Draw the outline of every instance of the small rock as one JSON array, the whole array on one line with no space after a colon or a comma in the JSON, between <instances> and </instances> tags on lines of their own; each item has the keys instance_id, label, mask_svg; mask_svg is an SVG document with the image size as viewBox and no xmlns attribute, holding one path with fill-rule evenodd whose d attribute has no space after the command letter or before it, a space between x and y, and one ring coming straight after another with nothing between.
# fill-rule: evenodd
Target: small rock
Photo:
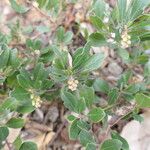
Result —
<instances>
[{"instance_id":1,"label":"small rock","mask_svg":"<svg viewBox=\"0 0 150 150\"><path fill-rule=\"evenodd\" d=\"M42 122L44 118L44 114L43 113L40 109L36 109L35 113L33 114L33 118L35 121Z\"/></svg>"},{"instance_id":2,"label":"small rock","mask_svg":"<svg viewBox=\"0 0 150 150\"><path fill-rule=\"evenodd\" d=\"M59 116L59 113L58 108L54 106L55 107L51 107L48 112L48 116L50 117L48 117L51 122L55 122Z\"/></svg>"},{"instance_id":3,"label":"small rock","mask_svg":"<svg viewBox=\"0 0 150 150\"><path fill-rule=\"evenodd\" d=\"M123 69L115 62L113 62L108 65L108 70L111 74L115 76L119 76L123 71Z\"/></svg>"}]
</instances>

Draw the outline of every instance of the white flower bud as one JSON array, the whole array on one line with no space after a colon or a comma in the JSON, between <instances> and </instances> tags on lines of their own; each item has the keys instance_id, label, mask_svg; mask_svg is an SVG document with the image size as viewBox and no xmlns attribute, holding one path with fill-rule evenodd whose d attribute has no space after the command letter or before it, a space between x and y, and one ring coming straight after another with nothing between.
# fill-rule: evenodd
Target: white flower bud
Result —
<instances>
[{"instance_id":1,"label":"white flower bud","mask_svg":"<svg viewBox=\"0 0 150 150\"><path fill-rule=\"evenodd\" d=\"M35 50L34 53L35 55L39 56L40 54L40 50Z\"/></svg>"},{"instance_id":2,"label":"white flower bud","mask_svg":"<svg viewBox=\"0 0 150 150\"><path fill-rule=\"evenodd\" d=\"M33 0L32 5L37 8L39 7L39 4L35 1L34 2Z\"/></svg>"},{"instance_id":3,"label":"white flower bud","mask_svg":"<svg viewBox=\"0 0 150 150\"><path fill-rule=\"evenodd\" d=\"M114 38L115 38L115 33L111 33L111 37Z\"/></svg>"},{"instance_id":4,"label":"white flower bud","mask_svg":"<svg viewBox=\"0 0 150 150\"><path fill-rule=\"evenodd\" d=\"M108 23L109 22L109 18L108 17L104 17L103 22L104 23Z\"/></svg>"},{"instance_id":5,"label":"white flower bud","mask_svg":"<svg viewBox=\"0 0 150 150\"><path fill-rule=\"evenodd\" d=\"M72 78L70 78L67 83L68 83L68 89L72 90L70 91L75 91L77 88L79 82L77 82L79 81Z\"/></svg>"}]
</instances>

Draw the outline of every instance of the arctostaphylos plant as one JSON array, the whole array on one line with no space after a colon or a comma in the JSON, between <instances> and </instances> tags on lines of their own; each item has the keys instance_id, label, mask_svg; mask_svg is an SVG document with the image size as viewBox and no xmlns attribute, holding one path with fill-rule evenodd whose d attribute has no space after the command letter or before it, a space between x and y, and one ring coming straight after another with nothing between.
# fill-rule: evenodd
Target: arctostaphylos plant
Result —
<instances>
[{"instance_id":1,"label":"arctostaphylos plant","mask_svg":"<svg viewBox=\"0 0 150 150\"><path fill-rule=\"evenodd\" d=\"M88 150L129 150L130 147L125 139L121 137L117 131L113 130L115 125L121 120L135 119L142 122L142 117L138 114L142 108L150 107L150 57L149 53L150 27L150 16L148 13L149 0L118 0L115 7L110 7L104 0L94 0L89 11L90 16L89 19L95 30L95 32L87 36L85 46L80 47L75 50L71 50L68 45L72 43L73 34L71 31L67 31L62 27L53 28L57 30L50 31L48 27L39 26L35 28L43 35L48 32L52 32L53 37L50 43L46 44L37 37L33 38L23 38L27 31L20 26L19 21L14 24L9 25L10 29L10 34L0 33L0 123L0 148L3 149L9 134L9 128L23 128L26 122L23 116L32 112L37 108L41 106L43 101L49 100L55 98L62 100L64 105L70 112L66 118L69 123L68 132L71 140L79 140L82 145ZM106 47L116 53L117 57L121 59L121 63L125 66L124 71L113 85L103 78L98 77L93 74L96 70L101 71L108 57L103 52L93 53L92 49L96 47ZM60 9L64 9L65 2L54 0L45 0L29 1L27 6L19 5L16 0L10 0L11 5L14 10L22 16L30 10L30 6L34 7L48 19L53 25L56 18L50 21L50 17L55 17L59 15ZM19 150L25 150L29 149L34 150L38 149L35 143L27 141L23 142L19 137L12 143L12 149ZM136 67L141 68L141 79L136 74ZM101 97L104 96L106 100L105 104L101 105ZM97 132L102 135L103 139L99 143ZM19 44L23 45L21 50L16 48ZM113 117L117 113L119 117L115 121ZM44 15L43 10L48 12L51 15ZM121 109L127 105L127 110ZM98 130L94 129L95 124Z\"/></svg>"}]
</instances>

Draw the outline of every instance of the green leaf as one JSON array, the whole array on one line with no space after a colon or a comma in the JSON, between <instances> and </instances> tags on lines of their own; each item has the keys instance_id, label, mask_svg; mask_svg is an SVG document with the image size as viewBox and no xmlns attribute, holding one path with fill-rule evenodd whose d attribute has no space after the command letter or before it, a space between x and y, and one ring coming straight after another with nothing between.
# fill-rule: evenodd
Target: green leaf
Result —
<instances>
[{"instance_id":1,"label":"green leaf","mask_svg":"<svg viewBox=\"0 0 150 150\"><path fill-rule=\"evenodd\" d=\"M138 16L142 15L144 9L150 4L150 0L131 0L129 5L128 8L127 12L129 13L128 18L129 16L129 21L134 21Z\"/></svg>"},{"instance_id":2,"label":"green leaf","mask_svg":"<svg viewBox=\"0 0 150 150\"><path fill-rule=\"evenodd\" d=\"M15 150L19 150L22 144L22 140L20 136L18 136L13 143L13 145L15 149Z\"/></svg>"},{"instance_id":3,"label":"green leaf","mask_svg":"<svg viewBox=\"0 0 150 150\"><path fill-rule=\"evenodd\" d=\"M105 57L106 56L102 53L97 53L99 54L93 54L95 55L91 56L82 69L82 72L89 72L95 70L96 70L101 67L104 61Z\"/></svg>"},{"instance_id":4,"label":"green leaf","mask_svg":"<svg viewBox=\"0 0 150 150\"><path fill-rule=\"evenodd\" d=\"M73 33L70 31L66 32L66 34L64 36L64 37L63 41L66 45L70 43L73 37Z\"/></svg>"},{"instance_id":5,"label":"green leaf","mask_svg":"<svg viewBox=\"0 0 150 150\"><path fill-rule=\"evenodd\" d=\"M93 143L88 143L86 146L86 150L96 150L96 145Z\"/></svg>"},{"instance_id":6,"label":"green leaf","mask_svg":"<svg viewBox=\"0 0 150 150\"><path fill-rule=\"evenodd\" d=\"M46 26L38 26L37 25L36 30L41 33L45 33L50 32L50 28Z\"/></svg>"},{"instance_id":7,"label":"green leaf","mask_svg":"<svg viewBox=\"0 0 150 150\"><path fill-rule=\"evenodd\" d=\"M92 23L98 30L102 30L105 25L104 24L101 19L97 16L91 16L90 19Z\"/></svg>"},{"instance_id":8,"label":"green leaf","mask_svg":"<svg viewBox=\"0 0 150 150\"><path fill-rule=\"evenodd\" d=\"M137 105L141 108L146 108L150 107L150 97L141 93L137 93L139 94L136 94L135 99L137 103Z\"/></svg>"},{"instance_id":9,"label":"green leaf","mask_svg":"<svg viewBox=\"0 0 150 150\"><path fill-rule=\"evenodd\" d=\"M117 89L115 88L111 90L110 90L108 94L108 104L111 105L115 104L118 99L119 95L119 93Z\"/></svg>"},{"instance_id":10,"label":"green leaf","mask_svg":"<svg viewBox=\"0 0 150 150\"><path fill-rule=\"evenodd\" d=\"M65 31L63 27L59 27L56 32L56 34L57 42L66 44L66 45L70 43L73 37L73 33L70 31L69 31L65 33Z\"/></svg>"},{"instance_id":11,"label":"green leaf","mask_svg":"<svg viewBox=\"0 0 150 150\"><path fill-rule=\"evenodd\" d=\"M59 27L56 32L57 41L61 43L63 43L65 32L64 28L63 27Z\"/></svg>"},{"instance_id":12,"label":"green leaf","mask_svg":"<svg viewBox=\"0 0 150 150\"><path fill-rule=\"evenodd\" d=\"M20 61L17 55L18 55L18 53L17 49L12 49L10 52L9 65L10 65L14 68L16 68L20 65Z\"/></svg>"},{"instance_id":13,"label":"green leaf","mask_svg":"<svg viewBox=\"0 0 150 150\"><path fill-rule=\"evenodd\" d=\"M81 99L77 100L77 104L75 110L79 113L81 113L85 110L86 106L85 99L83 98L79 98Z\"/></svg>"},{"instance_id":14,"label":"green leaf","mask_svg":"<svg viewBox=\"0 0 150 150\"><path fill-rule=\"evenodd\" d=\"M81 69L85 63L89 58L89 53L82 47L80 48L78 48L75 52L73 56L73 68L76 69Z\"/></svg>"},{"instance_id":15,"label":"green leaf","mask_svg":"<svg viewBox=\"0 0 150 150\"><path fill-rule=\"evenodd\" d=\"M12 97L7 99L1 104L0 109L7 110L15 110L17 107L19 103L18 102L15 98Z\"/></svg>"},{"instance_id":16,"label":"green leaf","mask_svg":"<svg viewBox=\"0 0 150 150\"><path fill-rule=\"evenodd\" d=\"M95 91L99 92L108 93L110 89L109 85L105 80L101 79L96 79L94 82L93 86Z\"/></svg>"},{"instance_id":17,"label":"green leaf","mask_svg":"<svg viewBox=\"0 0 150 150\"><path fill-rule=\"evenodd\" d=\"M96 32L97 33L92 33L89 37L89 41L90 41L92 46L97 46L95 47L101 46L106 44L106 41L104 36L100 33Z\"/></svg>"},{"instance_id":18,"label":"green leaf","mask_svg":"<svg viewBox=\"0 0 150 150\"><path fill-rule=\"evenodd\" d=\"M77 123L77 126L82 130L88 130L86 131L90 130L91 126L90 124L83 120L79 120Z\"/></svg>"},{"instance_id":19,"label":"green leaf","mask_svg":"<svg viewBox=\"0 0 150 150\"><path fill-rule=\"evenodd\" d=\"M118 132L113 131L111 134L112 138L115 139L120 140L122 143L122 149L125 150L130 150L129 145L126 140L117 133Z\"/></svg>"},{"instance_id":20,"label":"green leaf","mask_svg":"<svg viewBox=\"0 0 150 150\"><path fill-rule=\"evenodd\" d=\"M125 49L123 49L119 48L117 52L118 52L118 54L122 59L124 62L128 62L129 60L129 52Z\"/></svg>"},{"instance_id":21,"label":"green leaf","mask_svg":"<svg viewBox=\"0 0 150 150\"><path fill-rule=\"evenodd\" d=\"M9 133L9 131L7 127L0 127L0 144L3 140L4 142L7 137Z\"/></svg>"},{"instance_id":22,"label":"green leaf","mask_svg":"<svg viewBox=\"0 0 150 150\"><path fill-rule=\"evenodd\" d=\"M125 0L118 0L117 5L118 11L117 9L119 16L118 14L119 18L119 21L126 23L125 21L126 17L127 12L126 14L127 8L127 1Z\"/></svg>"},{"instance_id":23,"label":"green leaf","mask_svg":"<svg viewBox=\"0 0 150 150\"><path fill-rule=\"evenodd\" d=\"M82 145L85 146L89 143L95 143L95 141L91 133L85 130L82 130L79 135L79 140Z\"/></svg>"},{"instance_id":24,"label":"green leaf","mask_svg":"<svg viewBox=\"0 0 150 150\"><path fill-rule=\"evenodd\" d=\"M81 90L80 88L80 96L83 97L84 97L85 101L87 107L91 107L94 101L94 89L92 87L84 86L83 86Z\"/></svg>"},{"instance_id":25,"label":"green leaf","mask_svg":"<svg viewBox=\"0 0 150 150\"><path fill-rule=\"evenodd\" d=\"M77 118L73 115L69 115L68 114L67 119L69 122L72 122Z\"/></svg>"},{"instance_id":26,"label":"green leaf","mask_svg":"<svg viewBox=\"0 0 150 150\"><path fill-rule=\"evenodd\" d=\"M38 150L37 145L33 142L24 142L21 146L19 150Z\"/></svg>"},{"instance_id":27,"label":"green leaf","mask_svg":"<svg viewBox=\"0 0 150 150\"><path fill-rule=\"evenodd\" d=\"M30 113L34 111L35 109L36 108L32 105L31 101L29 102L23 103L21 107L20 105L17 109L17 113L18 112L22 114Z\"/></svg>"},{"instance_id":28,"label":"green leaf","mask_svg":"<svg viewBox=\"0 0 150 150\"><path fill-rule=\"evenodd\" d=\"M33 72L34 78L33 83L34 81L34 88L40 89L42 87L42 83L44 79L45 80L48 76L48 73L44 67L44 64L42 63L38 63L35 67L34 71Z\"/></svg>"},{"instance_id":29,"label":"green leaf","mask_svg":"<svg viewBox=\"0 0 150 150\"><path fill-rule=\"evenodd\" d=\"M77 112L76 108L77 109L76 107L77 105L77 101L78 101L76 97L72 94L66 91L62 90L61 93L61 97L64 103L64 104L69 110Z\"/></svg>"},{"instance_id":30,"label":"green leaf","mask_svg":"<svg viewBox=\"0 0 150 150\"><path fill-rule=\"evenodd\" d=\"M26 101L30 101L30 94L28 93L29 92L20 87L16 87L16 89L15 90L11 92L11 96L17 99L18 101L22 102Z\"/></svg>"},{"instance_id":31,"label":"green leaf","mask_svg":"<svg viewBox=\"0 0 150 150\"><path fill-rule=\"evenodd\" d=\"M0 54L0 69L4 68L4 66L5 68L7 64L9 59L10 54L10 50L5 46L4 47L5 49L0 51L2 51Z\"/></svg>"},{"instance_id":32,"label":"green leaf","mask_svg":"<svg viewBox=\"0 0 150 150\"><path fill-rule=\"evenodd\" d=\"M133 114L132 116L134 119L135 120L141 123L144 122L144 117L138 114Z\"/></svg>"},{"instance_id":33,"label":"green leaf","mask_svg":"<svg viewBox=\"0 0 150 150\"><path fill-rule=\"evenodd\" d=\"M17 78L18 82L21 87L25 89L30 89L31 87L30 82L31 84L31 80L29 80L24 76L20 74L17 76Z\"/></svg>"},{"instance_id":34,"label":"green leaf","mask_svg":"<svg viewBox=\"0 0 150 150\"><path fill-rule=\"evenodd\" d=\"M19 118L11 118L6 124L8 127L13 128L22 128L24 126L25 122L23 119Z\"/></svg>"},{"instance_id":35,"label":"green leaf","mask_svg":"<svg viewBox=\"0 0 150 150\"><path fill-rule=\"evenodd\" d=\"M114 139L110 139L105 141L104 141L101 146L100 150L121 150L122 146L122 142L120 140Z\"/></svg>"},{"instance_id":36,"label":"green leaf","mask_svg":"<svg viewBox=\"0 0 150 150\"><path fill-rule=\"evenodd\" d=\"M105 116L106 115L103 109L99 108L95 108L91 110L88 114L89 119L93 122L96 123L101 121Z\"/></svg>"},{"instance_id":37,"label":"green leaf","mask_svg":"<svg viewBox=\"0 0 150 150\"><path fill-rule=\"evenodd\" d=\"M18 13L26 13L29 9L24 6L20 5L15 1L17 0L9 0L13 9Z\"/></svg>"},{"instance_id":38,"label":"green leaf","mask_svg":"<svg viewBox=\"0 0 150 150\"><path fill-rule=\"evenodd\" d=\"M69 136L71 140L76 140L77 139L79 134L81 130L77 125L78 124L78 120L76 120L78 119L74 120L71 124L69 128Z\"/></svg>"},{"instance_id":39,"label":"green leaf","mask_svg":"<svg viewBox=\"0 0 150 150\"><path fill-rule=\"evenodd\" d=\"M105 9L106 11L106 4L104 0L96 0L96 1L93 6L92 8L96 16L100 17L102 19L104 16L106 12Z\"/></svg>"}]
</instances>

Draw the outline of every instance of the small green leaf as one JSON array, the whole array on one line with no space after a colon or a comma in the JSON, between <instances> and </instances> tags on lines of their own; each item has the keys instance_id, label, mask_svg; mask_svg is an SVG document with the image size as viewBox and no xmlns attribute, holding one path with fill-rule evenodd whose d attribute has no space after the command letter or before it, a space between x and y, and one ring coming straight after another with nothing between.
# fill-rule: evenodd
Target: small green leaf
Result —
<instances>
[{"instance_id":1,"label":"small green leaf","mask_svg":"<svg viewBox=\"0 0 150 150\"><path fill-rule=\"evenodd\" d=\"M77 126L82 130L88 130L86 131L90 130L91 127L90 124L85 121L81 120L80 119L77 123Z\"/></svg>"},{"instance_id":2,"label":"small green leaf","mask_svg":"<svg viewBox=\"0 0 150 150\"><path fill-rule=\"evenodd\" d=\"M106 56L102 53L97 53L99 54L93 54L95 55L91 56L82 69L82 72L89 72L95 70L96 70L101 67L104 61L105 57Z\"/></svg>"},{"instance_id":3,"label":"small green leaf","mask_svg":"<svg viewBox=\"0 0 150 150\"><path fill-rule=\"evenodd\" d=\"M20 136L18 136L13 143L13 145L15 149L15 150L19 150L21 146L22 142L22 140Z\"/></svg>"},{"instance_id":4,"label":"small green leaf","mask_svg":"<svg viewBox=\"0 0 150 150\"><path fill-rule=\"evenodd\" d=\"M26 101L30 101L30 96L29 92L20 87L18 87L13 91L11 92L11 96L15 98L19 101L22 102Z\"/></svg>"},{"instance_id":5,"label":"small green leaf","mask_svg":"<svg viewBox=\"0 0 150 150\"><path fill-rule=\"evenodd\" d=\"M7 137L9 133L9 131L7 127L0 127L0 144L3 140L4 142Z\"/></svg>"},{"instance_id":6,"label":"small green leaf","mask_svg":"<svg viewBox=\"0 0 150 150\"><path fill-rule=\"evenodd\" d=\"M88 143L86 146L86 150L96 150L96 145L93 143Z\"/></svg>"},{"instance_id":7,"label":"small green leaf","mask_svg":"<svg viewBox=\"0 0 150 150\"><path fill-rule=\"evenodd\" d=\"M101 33L95 32L97 33L92 33L89 37L89 41L90 41L92 46L101 46L106 44L106 41L104 37Z\"/></svg>"},{"instance_id":8,"label":"small green leaf","mask_svg":"<svg viewBox=\"0 0 150 150\"><path fill-rule=\"evenodd\" d=\"M58 42L62 43L64 39L65 31L63 27L59 27L56 32L56 35Z\"/></svg>"},{"instance_id":9,"label":"small green leaf","mask_svg":"<svg viewBox=\"0 0 150 150\"><path fill-rule=\"evenodd\" d=\"M136 114L131 115L133 116L134 120L135 120L141 123L144 121L144 117L140 115Z\"/></svg>"},{"instance_id":10,"label":"small green leaf","mask_svg":"<svg viewBox=\"0 0 150 150\"><path fill-rule=\"evenodd\" d=\"M79 134L81 130L77 125L78 124L78 120L76 120L78 119L74 120L71 124L69 128L69 136L71 140L76 140L77 139Z\"/></svg>"},{"instance_id":11,"label":"small green leaf","mask_svg":"<svg viewBox=\"0 0 150 150\"><path fill-rule=\"evenodd\" d=\"M137 93L139 94L136 94L135 99L137 103L137 105L141 108L146 108L150 107L150 97L141 93Z\"/></svg>"},{"instance_id":12,"label":"small green leaf","mask_svg":"<svg viewBox=\"0 0 150 150\"><path fill-rule=\"evenodd\" d=\"M96 16L100 17L102 19L107 12L106 11L106 4L104 0L96 0L92 8Z\"/></svg>"},{"instance_id":13,"label":"small green leaf","mask_svg":"<svg viewBox=\"0 0 150 150\"><path fill-rule=\"evenodd\" d=\"M9 0L13 9L18 13L26 13L29 9L24 6L20 5L15 1L17 0Z\"/></svg>"},{"instance_id":14,"label":"small green leaf","mask_svg":"<svg viewBox=\"0 0 150 150\"><path fill-rule=\"evenodd\" d=\"M38 150L37 145L33 142L24 142L21 146L19 150Z\"/></svg>"},{"instance_id":15,"label":"small green leaf","mask_svg":"<svg viewBox=\"0 0 150 150\"><path fill-rule=\"evenodd\" d=\"M1 104L0 109L7 110L15 110L16 109L18 105L18 101L14 98L12 98L12 97L7 99Z\"/></svg>"},{"instance_id":16,"label":"small green leaf","mask_svg":"<svg viewBox=\"0 0 150 150\"><path fill-rule=\"evenodd\" d=\"M100 150L121 150L122 146L122 142L120 140L114 139L110 139L105 141L104 141L101 146Z\"/></svg>"},{"instance_id":17,"label":"small green leaf","mask_svg":"<svg viewBox=\"0 0 150 150\"><path fill-rule=\"evenodd\" d=\"M31 87L30 82L31 84L31 80L27 80L27 78L20 74L17 76L17 78L19 85L25 89L30 89Z\"/></svg>"},{"instance_id":18,"label":"small green leaf","mask_svg":"<svg viewBox=\"0 0 150 150\"><path fill-rule=\"evenodd\" d=\"M64 36L64 37L63 41L66 45L70 43L73 37L73 33L70 31L66 32L66 34Z\"/></svg>"},{"instance_id":19,"label":"small green leaf","mask_svg":"<svg viewBox=\"0 0 150 150\"><path fill-rule=\"evenodd\" d=\"M20 61L17 55L18 55L18 53L17 49L12 49L10 52L9 65L10 65L14 68L16 68L20 65Z\"/></svg>"},{"instance_id":20,"label":"small green leaf","mask_svg":"<svg viewBox=\"0 0 150 150\"><path fill-rule=\"evenodd\" d=\"M35 106L34 108L31 102L26 102L28 103L23 103L21 107L20 105L17 109L17 113L18 112L22 114L30 113L34 111L35 110Z\"/></svg>"},{"instance_id":21,"label":"small green leaf","mask_svg":"<svg viewBox=\"0 0 150 150\"><path fill-rule=\"evenodd\" d=\"M108 93L110 88L109 85L105 80L101 79L96 79L94 82L93 86L95 90L95 91L99 92Z\"/></svg>"},{"instance_id":22,"label":"small green leaf","mask_svg":"<svg viewBox=\"0 0 150 150\"><path fill-rule=\"evenodd\" d=\"M24 126L25 122L23 119L19 118L11 118L6 124L8 127L13 128L22 128Z\"/></svg>"},{"instance_id":23,"label":"small green leaf","mask_svg":"<svg viewBox=\"0 0 150 150\"><path fill-rule=\"evenodd\" d=\"M117 139L121 141L122 143L122 149L125 150L130 150L129 145L126 140L117 133L118 132L113 131L111 134L111 135L113 139Z\"/></svg>"},{"instance_id":24,"label":"small green leaf","mask_svg":"<svg viewBox=\"0 0 150 150\"><path fill-rule=\"evenodd\" d=\"M127 1L125 0L117 0L117 6L118 10L116 11L118 11L119 21L123 23L123 22L126 23L125 21L126 17L127 12L126 14L127 7L126 9L127 5Z\"/></svg>"},{"instance_id":25,"label":"small green leaf","mask_svg":"<svg viewBox=\"0 0 150 150\"><path fill-rule=\"evenodd\" d=\"M48 73L44 67L44 64L42 63L38 63L35 67L34 71L33 72L34 78L33 83L34 81L34 88L40 89L42 86L42 82L48 77Z\"/></svg>"},{"instance_id":26,"label":"small green leaf","mask_svg":"<svg viewBox=\"0 0 150 150\"><path fill-rule=\"evenodd\" d=\"M64 103L64 104L69 110L77 112L76 108L77 104L77 100L78 101L74 95L66 91L62 90L61 93L61 97Z\"/></svg>"},{"instance_id":27,"label":"small green leaf","mask_svg":"<svg viewBox=\"0 0 150 150\"><path fill-rule=\"evenodd\" d=\"M75 108L78 113L81 113L85 110L86 106L85 100L86 99L82 98L78 100L77 99L77 104L76 108Z\"/></svg>"},{"instance_id":28,"label":"small green leaf","mask_svg":"<svg viewBox=\"0 0 150 150\"><path fill-rule=\"evenodd\" d=\"M91 87L85 86L84 85L80 91L80 96L83 97L84 97L85 101L87 107L91 107L92 103L93 105L94 99L94 89Z\"/></svg>"},{"instance_id":29,"label":"small green leaf","mask_svg":"<svg viewBox=\"0 0 150 150\"><path fill-rule=\"evenodd\" d=\"M85 130L82 130L79 135L79 140L83 146L85 146L89 143L95 143L95 141L91 133Z\"/></svg>"},{"instance_id":30,"label":"small green leaf","mask_svg":"<svg viewBox=\"0 0 150 150\"><path fill-rule=\"evenodd\" d=\"M118 49L118 54L122 59L124 62L128 62L129 58L129 52L125 49L120 49L122 48Z\"/></svg>"},{"instance_id":31,"label":"small green leaf","mask_svg":"<svg viewBox=\"0 0 150 150\"><path fill-rule=\"evenodd\" d=\"M46 26L38 26L37 25L36 30L41 33L45 33L50 32L50 28Z\"/></svg>"},{"instance_id":32,"label":"small green leaf","mask_svg":"<svg viewBox=\"0 0 150 150\"><path fill-rule=\"evenodd\" d=\"M91 121L95 123L100 122L105 116L106 115L103 109L99 108L95 108L93 109L89 112L88 116Z\"/></svg>"},{"instance_id":33,"label":"small green leaf","mask_svg":"<svg viewBox=\"0 0 150 150\"><path fill-rule=\"evenodd\" d=\"M6 49L0 51L2 51L0 54L0 69L4 68L4 66L5 68L7 64L9 59L10 53L10 49L9 51L8 47L4 46L5 47L2 47Z\"/></svg>"},{"instance_id":34,"label":"small green leaf","mask_svg":"<svg viewBox=\"0 0 150 150\"><path fill-rule=\"evenodd\" d=\"M81 47L82 48L78 48L75 52L73 56L73 68L76 69L78 68L79 69L83 67L85 63L89 58L89 53L88 53L86 49L85 51L85 49Z\"/></svg>"},{"instance_id":35,"label":"small green leaf","mask_svg":"<svg viewBox=\"0 0 150 150\"><path fill-rule=\"evenodd\" d=\"M104 24L98 16L91 16L90 19L92 23L98 30L102 30L104 26Z\"/></svg>"},{"instance_id":36,"label":"small green leaf","mask_svg":"<svg viewBox=\"0 0 150 150\"><path fill-rule=\"evenodd\" d=\"M72 122L77 118L73 115L69 115L68 117L67 115L67 120L70 122Z\"/></svg>"},{"instance_id":37,"label":"small green leaf","mask_svg":"<svg viewBox=\"0 0 150 150\"><path fill-rule=\"evenodd\" d=\"M111 90L110 90L108 94L108 104L111 105L115 104L118 99L119 95L119 93L117 89L115 88Z\"/></svg>"}]
</instances>

